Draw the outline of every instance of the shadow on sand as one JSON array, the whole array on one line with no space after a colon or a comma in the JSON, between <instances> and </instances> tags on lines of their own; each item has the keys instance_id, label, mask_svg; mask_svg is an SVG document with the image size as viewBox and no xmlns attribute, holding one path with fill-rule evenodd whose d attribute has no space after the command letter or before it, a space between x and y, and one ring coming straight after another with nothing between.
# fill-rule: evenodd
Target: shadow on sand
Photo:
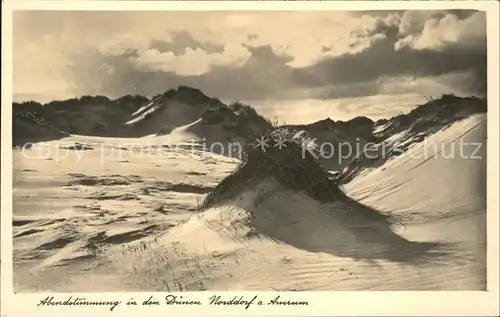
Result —
<instances>
[{"instance_id":1,"label":"shadow on sand","mask_svg":"<svg viewBox=\"0 0 500 317\"><path fill-rule=\"evenodd\" d=\"M409 241L392 230L395 225L391 217L386 215L379 211L355 201L346 196L344 200L331 203L319 203L302 194L287 191L276 194L248 210L253 215L250 225L260 236L310 252L318 252L365 261L384 260L416 264L434 262L442 262L441 257L449 254L451 246L436 242L425 242Z\"/></svg>"}]
</instances>

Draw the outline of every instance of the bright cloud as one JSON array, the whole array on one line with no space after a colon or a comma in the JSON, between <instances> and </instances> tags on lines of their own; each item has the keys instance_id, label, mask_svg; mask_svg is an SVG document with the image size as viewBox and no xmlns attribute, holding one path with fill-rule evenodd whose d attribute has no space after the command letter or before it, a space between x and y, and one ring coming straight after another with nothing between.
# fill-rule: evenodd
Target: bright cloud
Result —
<instances>
[{"instance_id":1,"label":"bright cloud","mask_svg":"<svg viewBox=\"0 0 500 317\"><path fill-rule=\"evenodd\" d=\"M419 13L417 12L410 12L408 17L403 17L402 22L399 29L401 34L408 35L396 43L396 48L399 49L406 46L419 50L426 49L437 50L439 51L444 50L450 46L458 44L464 46L475 46L486 40L485 16L485 12L477 12L470 17L464 20L459 20L457 16L452 14L447 14L442 17L434 18L429 18L433 15L428 12Z\"/></svg>"},{"instance_id":2,"label":"bright cloud","mask_svg":"<svg viewBox=\"0 0 500 317\"><path fill-rule=\"evenodd\" d=\"M251 56L250 52L244 47L240 45L227 45L222 53L208 53L200 49L196 49L186 48L185 53L181 55L176 55L171 52L160 52L155 49L148 49L141 52L139 56L133 59L137 67L143 70L164 71L166 72L173 71L180 75L191 76L198 76L207 73L215 66L238 67L242 66Z\"/></svg>"}]
</instances>

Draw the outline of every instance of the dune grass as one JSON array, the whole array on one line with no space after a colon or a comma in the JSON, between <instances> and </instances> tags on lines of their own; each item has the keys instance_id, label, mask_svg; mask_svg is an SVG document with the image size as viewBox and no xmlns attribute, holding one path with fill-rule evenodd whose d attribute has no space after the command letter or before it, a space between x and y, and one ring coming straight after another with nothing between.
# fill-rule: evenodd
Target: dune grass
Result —
<instances>
[{"instance_id":1,"label":"dune grass","mask_svg":"<svg viewBox=\"0 0 500 317\"><path fill-rule=\"evenodd\" d=\"M307 135L304 131L299 131L288 128L274 126L270 130L260 135L253 135L242 147L242 161L234 172L221 181L206 197L198 209L203 210L222 203L236 196L243 191L268 178L274 178L284 187L298 191L304 191L313 198L322 202L334 201L340 196L345 196L336 182L330 179L331 175L317 160L318 148ZM262 140L267 141L262 144Z\"/></svg>"}]
</instances>

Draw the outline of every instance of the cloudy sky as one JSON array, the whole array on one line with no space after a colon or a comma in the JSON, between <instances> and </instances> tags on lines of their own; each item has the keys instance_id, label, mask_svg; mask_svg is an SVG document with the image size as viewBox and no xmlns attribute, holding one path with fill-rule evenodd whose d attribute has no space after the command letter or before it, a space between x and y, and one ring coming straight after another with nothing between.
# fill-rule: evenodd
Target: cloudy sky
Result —
<instances>
[{"instance_id":1,"label":"cloudy sky","mask_svg":"<svg viewBox=\"0 0 500 317\"><path fill-rule=\"evenodd\" d=\"M293 108L294 116L322 116L335 110L340 116L366 115L374 117L386 116L422 101L427 97L452 92L459 94L484 94L486 90L486 15L483 11L446 11L310 12L136 12L21 11L14 13L13 46L13 83L14 101L32 99L42 101L67 98L88 94L98 94L116 97L127 94L155 95L178 85L189 85L200 89L208 95L227 101L241 100L250 103L268 114L284 116Z\"/></svg>"}]
</instances>

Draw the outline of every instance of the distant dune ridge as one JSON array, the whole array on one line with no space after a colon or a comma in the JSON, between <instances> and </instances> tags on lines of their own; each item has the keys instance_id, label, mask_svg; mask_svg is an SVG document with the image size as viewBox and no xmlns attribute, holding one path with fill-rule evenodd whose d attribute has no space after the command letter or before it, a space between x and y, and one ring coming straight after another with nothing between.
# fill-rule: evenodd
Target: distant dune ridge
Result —
<instances>
[{"instance_id":1,"label":"distant dune ridge","mask_svg":"<svg viewBox=\"0 0 500 317\"><path fill-rule=\"evenodd\" d=\"M43 105L36 102L13 103L13 145L17 146L29 142L45 141L63 138L69 134L110 137L140 137L150 135L165 135L204 144L205 148L222 155L239 157L240 153L229 153L230 146L226 146L222 149L212 144L245 144L260 134L269 132L274 124L268 119L261 116L251 106L236 102L226 105L218 99L209 97L197 89L186 86L181 86L149 99L142 96L126 96L113 100L103 96L89 96L63 101L54 101ZM388 140L392 136L406 131L398 142L408 145L423 139L445 125L475 113L486 112L486 100L473 97L463 98L444 94L443 97L418 106L408 114L402 114L392 118L374 121L366 117L356 117L348 121L334 121L330 117L311 124L297 125L282 124L283 128L306 131L322 148L323 153L319 160L327 169L342 172L342 181L347 182L361 169L366 165L380 164L381 160L370 157L367 162L366 155L359 149L367 149L372 153L383 146L385 150L392 146L394 154L402 149L394 144L389 144ZM363 165L357 162L364 160ZM348 152L344 146L350 147ZM348 170L342 170L348 166Z\"/></svg>"},{"instance_id":2,"label":"distant dune ridge","mask_svg":"<svg viewBox=\"0 0 500 317\"><path fill-rule=\"evenodd\" d=\"M14 147L34 141L31 151L63 145L72 152L64 161L54 157L31 158L14 151L14 213L15 285L20 290L96 291L155 290L167 291L224 290L409 290L476 290L485 288L486 144L486 100L446 95L414 108L411 112L375 122L369 118L357 117L345 122L328 118L311 124L297 125L279 124L261 116L250 106L237 102L227 105L193 88L182 86L149 99L141 96L127 96L113 101L103 97L86 97L42 105L31 102L13 105ZM164 149L159 156L137 156L137 144L143 144L150 149ZM103 147L96 146L107 143L110 150L130 155L103 159ZM215 144L242 145L237 154ZM40 205L47 205L50 215L32 214ZM198 146L162 147L190 141ZM455 146L460 139L470 145L463 150ZM30 199L32 188L34 183L42 189ZM122 145L128 140L135 141L135 146ZM71 159L81 159L77 165Z\"/></svg>"},{"instance_id":3,"label":"distant dune ridge","mask_svg":"<svg viewBox=\"0 0 500 317\"><path fill-rule=\"evenodd\" d=\"M360 172L367 169L381 166L390 158L400 155L408 150L412 145L424 141L429 136L437 132L450 126L455 122L463 119L475 114L486 113L487 109L485 100L480 98L472 97L463 98L452 95L445 94L441 98L429 101L428 103L416 107L407 114L402 114L387 120L379 120L373 124L372 133L372 138L375 144L368 146L362 151L358 153L345 167L340 178L343 183L349 182Z\"/></svg>"},{"instance_id":4,"label":"distant dune ridge","mask_svg":"<svg viewBox=\"0 0 500 317\"><path fill-rule=\"evenodd\" d=\"M13 122L15 126L17 122L25 121L27 116L36 117L38 121L43 121L49 124L52 130L59 130L71 134L99 136L134 136L123 124L131 115L138 108L148 102L148 98L141 96L133 96L129 95L112 100L104 96L84 96L80 98L76 98L63 101L53 101L43 105L37 102L13 103ZM24 131L20 130L15 130L13 136L14 144L18 144Z\"/></svg>"}]
</instances>

